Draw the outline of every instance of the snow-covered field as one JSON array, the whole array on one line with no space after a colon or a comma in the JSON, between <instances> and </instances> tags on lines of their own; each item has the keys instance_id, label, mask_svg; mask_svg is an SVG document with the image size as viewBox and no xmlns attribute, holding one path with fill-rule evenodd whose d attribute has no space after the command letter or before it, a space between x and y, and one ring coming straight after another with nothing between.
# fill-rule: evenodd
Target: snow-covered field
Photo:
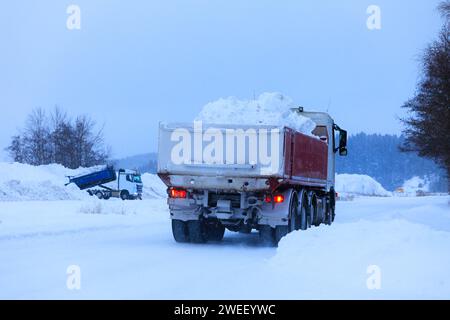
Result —
<instances>
[{"instance_id":1,"label":"snow-covered field","mask_svg":"<svg viewBox=\"0 0 450 320\"><path fill-rule=\"evenodd\" d=\"M74 299L82 298L233 299L360 298L366 299L395 298L450 298L450 217L449 196L436 197L360 197L352 201L338 202L336 222L330 227L323 226L293 233L281 241L279 248L260 247L257 233L249 234L227 233L223 242L200 245L175 243L172 238L165 199L150 199L141 201L99 200L92 199L55 201L0 201L0 298L51 298ZM67 268L72 265L80 266L81 290L68 290L67 285ZM366 282L373 274L373 264L380 273L380 289L368 289Z\"/></svg>"},{"instance_id":2,"label":"snow-covered field","mask_svg":"<svg viewBox=\"0 0 450 320\"><path fill-rule=\"evenodd\" d=\"M372 178L360 175L336 175L336 190L349 201L338 201L336 222L330 227L324 226L290 234L280 242L279 249L261 246L256 232L249 235L227 232L223 242L200 245L175 243L172 237L169 215L165 198L165 187L156 175L144 174L144 201L99 200L89 196L72 185L65 187L66 175L76 175L93 169L70 170L57 165L35 167L14 163L0 163L0 286L0 298L52 298L75 299L81 298L228 299L368 298L450 298L450 197L394 197ZM80 267L81 290L70 290L67 285L69 266ZM379 276L380 289L368 289L367 281Z\"/></svg>"}]
</instances>

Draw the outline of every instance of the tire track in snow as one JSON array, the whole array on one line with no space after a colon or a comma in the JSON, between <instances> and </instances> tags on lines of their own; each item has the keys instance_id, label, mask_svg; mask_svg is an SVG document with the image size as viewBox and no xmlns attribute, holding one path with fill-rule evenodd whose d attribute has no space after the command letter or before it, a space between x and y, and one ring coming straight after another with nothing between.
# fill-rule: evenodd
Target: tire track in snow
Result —
<instances>
[{"instance_id":1,"label":"tire track in snow","mask_svg":"<svg viewBox=\"0 0 450 320\"><path fill-rule=\"evenodd\" d=\"M0 242L3 241L19 240L26 239L44 237L62 236L69 235L75 235L83 233L97 232L102 231L110 231L122 229L128 229L136 226L130 225L112 225L114 226L100 227L88 227L76 229L72 229L53 231L42 231L5 235L0 235Z\"/></svg>"}]
</instances>

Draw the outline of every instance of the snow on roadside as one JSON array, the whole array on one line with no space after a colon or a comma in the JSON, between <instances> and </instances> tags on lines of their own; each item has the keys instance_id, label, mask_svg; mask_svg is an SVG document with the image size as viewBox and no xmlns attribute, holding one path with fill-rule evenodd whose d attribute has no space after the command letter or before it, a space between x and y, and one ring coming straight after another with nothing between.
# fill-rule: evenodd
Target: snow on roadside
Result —
<instances>
[{"instance_id":1,"label":"snow on roadside","mask_svg":"<svg viewBox=\"0 0 450 320\"><path fill-rule=\"evenodd\" d=\"M411 195L415 196L419 192L428 192L430 188L429 187L429 181L427 181L417 176L415 176L410 179L406 180L401 188L403 191L405 195Z\"/></svg>"},{"instance_id":2,"label":"snow on roadside","mask_svg":"<svg viewBox=\"0 0 450 320\"><path fill-rule=\"evenodd\" d=\"M427 299L448 297L450 293L450 275L447 270L450 263L450 212L447 202L449 197L426 197L429 199L404 199L394 197L385 199L377 198L360 198L351 203L338 203L336 222L330 227L322 226L318 228L312 228L306 232L298 231L292 233L281 240L275 256L269 260L269 270L280 275L286 275L287 279L277 275L274 280L281 282L285 279L296 291L291 294L297 298L355 299L380 298L386 299L397 298ZM381 273L381 288L377 290L370 290L365 283L372 273L370 266L375 266ZM291 273L291 270L308 270L304 272Z\"/></svg>"},{"instance_id":3,"label":"snow on roadside","mask_svg":"<svg viewBox=\"0 0 450 320\"><path fill-rule=\"evenodd\" d=\"M254 125L266 125L287 126L297 130L308 135L312 135L311 131L315 128L316 124L312 120L291 111L291 109L296 107L292 99L279 93L263 93L255 100L240 100L234 97L223 98L205 105L195 120L202 121L206 123L219 124Z\"/></svg>"},{"instance_id":4,"label":"snow on roadside","mask_svg":"<svg viewBox=\"0 0 450 320\"><path fill-rule=\"evenodd\" d=\"M382 197L392 196L392 193L384 189L381 184L371 177L366 175L354 174L336 174L335 179L335 188L339 195L339 197L360 196L384 196Z\"/></svg>"},{"instance_id":5,"label":"snow on roadside","mask_svg":"<svg viewBox=\"0 0 450 320\"><path fill-rule=\"evenodd\" d=\"M89 169L81 168L76 170L68 169L60 165L55 164L36 166L18 163L3 163L0 163L0 201L44 200L78 200L86 198L86 193L81 191L74 185L63 186L68 182L67 176L73 176L89 172Z\"/></svg>"},{"instance_id":6,"label":"snow on roadside","mask_svg":"<svg viewBox=\"0 0 450 320\"><path fill-rule=\"evenodd\" d=\"M97 198L93 197L88 200L83 202L79 208L78 212L86 214L113 214L124 215L135 214L137 213L136 208L130 205L130 201L122 201L118 199L114 201L116 199L111 199L111 201L105 201Z\"/></svg>"},{"instance_id":7,"label":"snow on roadside","mask_svg":"<svg viewBox=\"0 0 450 320\"><path fill-rule=\"evenodd\" d=\"M25 164L0 162L0 201L19 201L42 200L81 200L90 198L86 191L79 190L77 186L73 184L65 185L68 181L67 176L76 176L94 171L100 167L69 169L57 164L53 164L38 166L34 166ZM162 182L156 175L146 173L142 175L144 185L143 197L152 199L165 197L165 186Z\"/></svg>"},{"instance_id":8,"label":"snow on roadside","mask_svg":"<svg viewBox=\"0 0 450 320\"><path fill-rule=\"evenodd\" d=\"M167 187L156 174L145 173L143 174L142 175L142 181L144 185L143 192L143 198L148 198L152 199L157 198L165 198L167 197L167 193L166 191Z\"/></svg>"},{"instance_id":9,"label":"snow on roadside","mask_svg":"<svg viewBox=\"0 0 450 320\"><path fill-rule=\"evenodd\" d=\"M376 296L377 292L368 288L365 283L369 277L369 267L374 266L381 274L381 294L383 298L434 298L448 296L450 292L450 275L447 270L450 263L450 233L434 230L424 225L412 223L404 220L393 220L389 221L363 221L335 225L327 230L314 228L305 233L298 230L282 239L276 254L270 261L270 266L281 274L293 270L309 270L309 272L291 274L289 280L292 285L298 284L298 290L304 287L309 289L308 293L315 298L367 298ZM323 266L330 266L329 273L315 274L315 270L323 270ZM327 292L327 288L342 288L342 292L334 292L332 296Z\"/></svg>"}]
</instances>

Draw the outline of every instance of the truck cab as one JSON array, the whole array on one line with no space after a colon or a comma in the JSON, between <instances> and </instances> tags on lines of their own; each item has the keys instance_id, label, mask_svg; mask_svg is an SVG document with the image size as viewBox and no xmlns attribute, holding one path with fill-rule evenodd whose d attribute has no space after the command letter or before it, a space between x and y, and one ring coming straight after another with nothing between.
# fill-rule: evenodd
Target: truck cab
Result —
<instances>
[{"instance_id":1,"label":"truck cab","mask_svg":"<svg viewBox=\"0 0 450 320\"><path fill-rule=\"evenodd\" d=\"M134 170L124 169L120 169L117 173L117 182L111 182L113 183L117 183L117 187L116 189L120 191L119 197L123 199L141 199L142 197L143 185L141 175L140 173Z\"/></svg>"},{"instance_id":2,"label":"truck cab","mask_svg":"<svg viewBox=\"0 0 450 320\"><path fill-rule=\"evenodd\" d=\"M329 114L324 112L304 111L302 107L297 108L293 108L292 111L309 118L315 122L317 126L312 133L328 144L328 159L327 182L327 186L326 188L328 191L335 186L335 154L338 150L340 155L344 156L347 152L346 146L347 138L347 132L335 124L334 121ZM338 139L336 139L336 135L339 135Z\"/></svg>"}]
</instances>

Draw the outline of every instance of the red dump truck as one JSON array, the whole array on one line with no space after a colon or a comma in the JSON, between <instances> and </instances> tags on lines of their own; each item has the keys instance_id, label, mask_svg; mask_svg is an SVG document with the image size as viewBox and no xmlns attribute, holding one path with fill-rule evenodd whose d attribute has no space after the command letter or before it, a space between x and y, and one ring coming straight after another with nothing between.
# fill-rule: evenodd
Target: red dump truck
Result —
<instances>
[{"instance_id":1,"label":"red dump truck","mask_svg":"<svg viewBox=\"0 0 450 320\"><path fill-rule=\"evenodd\" d=\"M175 123L171 124L161 123L159 131L158 175L167 186L168 199L174 239L178 242L202 243L208 241L219 241L223 239L225 229L238 232L249 233L254 229L258 230L262 241L267 244L276 245L283 236L294 230L306 230L310 227L322 224L331 224L335 216L335 202L336 196L334 187L335 167L335 154L346 155L347 132L339 127L328 114L319 112L306 112L301 108L296 108L291 111L312 119L316 124L313 135L307 135L287 127L259 125L222 125L197 122L190 124Z\"/></svg>"}]
</instances>

